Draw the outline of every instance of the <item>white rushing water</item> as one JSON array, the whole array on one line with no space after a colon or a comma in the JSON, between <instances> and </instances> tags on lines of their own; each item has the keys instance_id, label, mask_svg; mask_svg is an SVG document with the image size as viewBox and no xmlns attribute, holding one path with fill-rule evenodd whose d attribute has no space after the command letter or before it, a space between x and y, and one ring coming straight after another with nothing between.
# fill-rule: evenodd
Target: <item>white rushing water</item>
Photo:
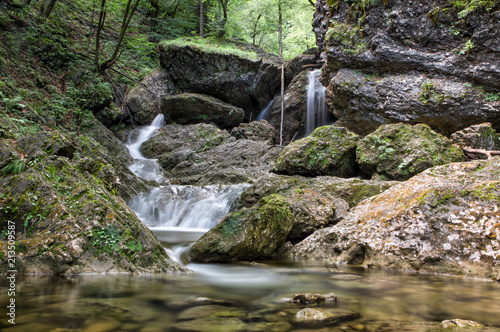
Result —
<instances>
[{"instance_id":1,"label":"white rushing water","mask_svg":"<svg viewBox=\"0 0 500 332\"><path fill-rule=\"evenodd\" d=\"M271 100L266 106L259 114L256 120L258 121L261 120L266 120L268 115L269 111L270 110L273 103L276 98L275 98Z\"/></svg>"},{"instance_id":2,"label":"white rushing water","mask_svg":"<svg viewBox=\"0 0 500 332\"><path fill-rule=\"evenodd\" d=\"M156 181L160 184L163 180L162 173L156 159L148 159L144 157L140 151L141 145L149 139L158 129L162 128L165 124L164 116L160 113L149 126L145 126L134 129L129 134L126 146L130 154L134 159L134 163L128 167L133 173L140 177L149 181Z\"/></svg>"},{"instance_id":3,"label":"white rushing water","mask_svg":"<svg viewBox=\"0 0 500 332\"><path fill-rule=\"evenodd\" d=\"M215 226L229 211L234 202L239 198L241 194L249 185L245 184L231 185L190 186L174 185L156 187L133 198L128 204L132 210L136 213L140 220L152 230L160 241L168 243L186 243L195 241L211 228ZM129 136L129 143L126 145L135 162L129 167L135 174L145 179L152 180L162 183L163 179L161 171L156 159L146 159L140 151L141 145L145 142L159 129L165 125L163 115L158 115L151 125L134 129ZM171 250L171 257L181 255Z\"/></svg>"},{"instance_id":4,"label":"white rushing water","mask_svg":"<svg viewBox=\"0 0 500 332\"><path fill-rule=\"evenodd\" d=\"M306 133L306 136L311 134L317 127L323 126L329 124L331 116L328 111L325 101L325 93L326 89L320 82L321 71L320 69L309 72L308 76L307 97Z\"/></svg>"}]
</instances>

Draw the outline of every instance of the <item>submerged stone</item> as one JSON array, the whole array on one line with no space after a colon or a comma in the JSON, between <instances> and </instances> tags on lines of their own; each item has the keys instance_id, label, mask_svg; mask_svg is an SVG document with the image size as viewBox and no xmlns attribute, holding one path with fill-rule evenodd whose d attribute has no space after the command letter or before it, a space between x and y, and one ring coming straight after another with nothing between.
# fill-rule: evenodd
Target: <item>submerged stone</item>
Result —
<instances>
[{"instance_id":1,"label":"submerged stone","mask_svg":"<svg viewBox=\"0 0 500 332\"><path fill-rule=\"evenodd\" d=\"M300 294L295 294L290 300L290 302L295 303L305 304L320 303L336 303L337 301L337 296L335 293L321 294L304 293Z\"/></svg>"},{"instance_id":2,"label":"submerged stone","mask_svg":"<svg viewBox=\"0 0 500 332\"><path fill-rule=\"evenodd\" d=\"M440 323L441 327L445 328L446 329L459 329L463 328L468 329L479 328L483 328L484 326L474 321L468 320L457 319L454 319L450 320L446 320Z\"/></svg>"},{"instance_id":3,"label":"submerged stone","mask_svg":"<svg viewBox=\"0 0 500 332\"><path fill-rule=\"evenodd\" d=\"M340 311L336 310L320 309L306 308L296 313L293 322L298 325L303 326L311 327L329 325L336 325L343 322L350 321L360 318L361 316L359 313L350 311Z\"/></svg>"}]
</instances>

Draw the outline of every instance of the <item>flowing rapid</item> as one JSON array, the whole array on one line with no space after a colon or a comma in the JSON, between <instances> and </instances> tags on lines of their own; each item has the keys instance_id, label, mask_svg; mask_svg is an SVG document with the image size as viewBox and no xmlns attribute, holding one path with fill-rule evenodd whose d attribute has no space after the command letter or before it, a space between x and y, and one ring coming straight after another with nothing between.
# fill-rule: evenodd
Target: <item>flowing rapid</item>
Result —
<instances>
[{"instance_id":1,"label":"flowing rapid","mask_svg":"<svg viewBox=\"0 0 500 332\"><path fill-rule=\"evenodd\" d=\"M133 173L140 177L149 181L155 181L159 183L163 183L163 178L161 170L156 159L148 159L144 157L140 151L141 145L154 135L156 131L163 127L165 124L164 116L160 113L150 125L137 128L131 131L128 136L128 142L126 146L130 154L134 159L134 163L128 167Z\"/></svg>"},{"instance_id":2,"label":"flowing rapid","mask_svg":"<svg viewBox=\"0 0 500 332\"><path fill-rule=\"evenodd\" d=\"M195 241L211 228L215 226L229 211L231 207L249 185L245 184L231 185L192 186L172 185L156 187L133 198L128 204L144 224L150 228L159 240L167 244L189 243ZM160 183L164 182L160 168L156 159L146 159L140 151L141 145L154 135L156 131L165 125L163 115L158 115L150 125L134 129L129 136L129 143L126 145L135 162L129 167L136 175L148 180L154 180Z\"/></svg>"},{"instance_id":3,"label":"flowing rapid","mask_svg":"<svg viewBox=\"0 0 500 332\"><path fill-rule=\"evenodd\" d=\"M328 111L325 101L325 93L326 89L320 82L321 71L320 69L309 72L308 76L307 97L306 129L305 135L309 135L318 127L330 124L332 121L332 115Z\"/></svg>"}]
</instances>

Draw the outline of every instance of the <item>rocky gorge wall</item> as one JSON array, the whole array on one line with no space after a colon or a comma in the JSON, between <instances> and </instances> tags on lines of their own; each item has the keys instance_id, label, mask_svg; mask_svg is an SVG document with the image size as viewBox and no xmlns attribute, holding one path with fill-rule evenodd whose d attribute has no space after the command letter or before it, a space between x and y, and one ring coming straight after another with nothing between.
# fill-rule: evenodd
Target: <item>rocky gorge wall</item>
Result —
<instances>
[{"instance_id":1,"label":"rocky gorge wall","mask_svg":"<svg viewBox=\"0 0 500 332\"><path fill-rule=\"evenodd\" d=\"M317 36L317 44L324 60L322 81L327 88L327 101L331 111L338 120L337 125L345 126L359 134L365 135L373 131L381 124L401 122L427 124L440 133L447 135L474 124L490 121L495 129L500 129L500 42L500 14L498 1L485 2L447 1L338 1L318 0L313 26Z\"/></svg>"}]
</instances>

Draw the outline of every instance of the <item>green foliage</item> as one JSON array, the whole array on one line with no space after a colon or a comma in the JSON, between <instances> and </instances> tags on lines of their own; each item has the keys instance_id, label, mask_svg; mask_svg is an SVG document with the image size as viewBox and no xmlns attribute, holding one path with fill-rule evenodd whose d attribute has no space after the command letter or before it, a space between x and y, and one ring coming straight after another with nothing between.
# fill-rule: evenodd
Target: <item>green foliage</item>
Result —
<instances>
[{"instance_id":1,"label":"green foliage","mask_svg":"<svg viewBox=\"0 0 500 332\"><path fill-rule=\"evenodd\" d=\"M489 12L496 6L498 5L498 0L449 0L449 2L457 13L457 17L460 19L464 19L471 13L481 8L482 8Z\"/></svg>"},{"instance_id":2,"label":"green foliage","mask_svg":"<svg viewBox=\"0 0 500 332\"><path fill-rule=\"evenodd\" d=\"M338 45L342 47L346 53L351 53L358 54L367 48L363 37L362 39L362 29L352 26L348 24L340 23L336 23L329 28L326 34L325 39L327 43L334 45Z\"/></svg>"},{"instance_id":3,"label":"green foliage","mask_svg":"<svg viewBox=\"0 0 500 332\"><path fill-rule=\"evenodd\" d=\"M472 40L468 39L460 48L461 49L454 49L453 51L455 54L464 56L466 55L470 55L475 47L472 41Z\"/></svg>"},{"instance_id":4,"label":"green foliage","mask_svg":"<svg viewBox=\"0 0 500 332\"><path fill-rule=\"evenodd\" d=\"M97 227L87 232L86 234L89 238L89 242L95 254L98 255L104 252L108 254L112 254L114 250L120 250L120 233L113 225L109 225L105 227Z\"/></svg>"},{"instance_id":5,"label":"green foliage","mask_svg":"<svg viewBox=\"0 0 500 332\"><path fill-rule=\"evenodd\" d=\"M25 160L17 159L12 161L1 169L0 171L0 175L4 176L9 175L14 175L22 173L25 170L26 166Z\"/></svg>"},{"instance_id":6,"label":"green foliage","mask_svg":"<svg viewBox=\"0 0 500 332\"><path fill-rule=\"evenodd\" d=\"M446 98L447 97L443 94L439 94L434 86L434 83L431 81L427 81L421 85L421 91L418 98L422 103L426 105L435 104L440 104L444 102Z\"/></svg>"},{"instance_id":7,"label":"green foliage","mask_svg":"<svg viewBox=\"0 0 500 332\"><path fill-rule=\"evenodd\" d=\"M196 48L202 49L204 51L222 54L233 54L242 57L250 59L257 60L259 57L256 52L240 48L235 44L223 39L208 37L210 38L189 37L177 38L179 39L163 41L162 44L166 46L171 45L186 46L190 46Z\"/></svg>"},{"instance_id":8,"label":"green foliage","mask_svg":"<svg viewBox=\"0 0 500 332\"><path fill-rule=\"evenodd\" d=\"M230 0L228 7L228 21L226 25L226 32L229 37L242 39L246 42L254 44L271 53L278 54L278 2L274 0L260 0L256 1ZM283 30L283 54L285 58L290 58L311 48L315 47L315 38L314 34L311 30L311 24L314 8L307 0L282 0Z\"/></svg>"},{"instance_id":9,"label":"green foliage","mask_svg":"<svg viewBox=\"0 0 500 332\"><path fill-rule=\"evenodd\" d=\"M500 101L500 93L488 93L485 97L485 101Z\"/></svg>"}]
</instances>

